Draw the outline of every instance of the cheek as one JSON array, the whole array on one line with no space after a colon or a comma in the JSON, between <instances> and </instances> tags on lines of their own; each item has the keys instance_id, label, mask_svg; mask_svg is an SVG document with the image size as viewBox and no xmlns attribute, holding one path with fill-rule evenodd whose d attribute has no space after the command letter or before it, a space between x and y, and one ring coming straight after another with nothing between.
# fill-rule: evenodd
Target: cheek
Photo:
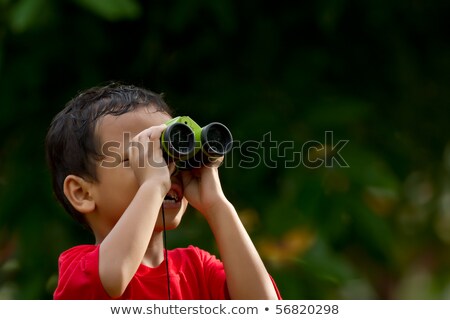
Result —
<instances>
[{"instance_id":1,"label":"cheek","mask_svg":"<svg viewBox=\"0 0 450 320\"><path fill-rule=\"evenodd\" d=\"M99 181L101 186L98 191L99 193L99 202L98 204L99 208L108 212L115 212L115 214L122 214L128 206L134 197L138 189L138 185L133 172L124 168L112 169L106 170L99 175Z\"/></svg>"}]
</instances>

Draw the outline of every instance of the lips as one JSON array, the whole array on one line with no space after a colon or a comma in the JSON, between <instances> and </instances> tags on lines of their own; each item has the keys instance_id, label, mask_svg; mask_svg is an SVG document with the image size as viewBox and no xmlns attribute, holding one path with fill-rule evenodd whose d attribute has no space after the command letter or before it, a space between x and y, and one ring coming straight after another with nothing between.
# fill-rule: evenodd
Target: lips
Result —
<instances>
[{"instance_id":1,"label":"lips","mask_svg":"<svg viewBox=\"0 0 450 320\"><path fill-rule=\"evenodd\" d=\"M171 187L166 195L164 199L163 204L165 208L178 207L181 203L181 201L183 197L183 189L181 185L177 180L173 179Z\"/></svg>"},{"instance_id":2,"label":"lips","mask_svg":"<svg viewBox=\"0 0 450 320\"><path fill-rule=\"evenodd\" d=\"M179 196L177 192L175 190L171 189L170 189L166 196L165 195L164 201L169 202L178 202L179 198Z\"/></svg>"}]
</instances>

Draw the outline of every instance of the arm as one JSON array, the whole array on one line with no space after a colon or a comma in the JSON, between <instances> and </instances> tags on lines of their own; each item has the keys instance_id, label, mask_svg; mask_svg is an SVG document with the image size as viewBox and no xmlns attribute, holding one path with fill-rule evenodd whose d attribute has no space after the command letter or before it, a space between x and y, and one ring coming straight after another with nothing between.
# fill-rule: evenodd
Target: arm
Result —
<instances>
[{"instance_id":1,"label":"arm","mask_svg":"<svg viewBox=\"0 0 450 320\"><path fill-rule=\"evenodd\" d=\"M277 299L277 295L270 277L258 253L240 220L234 207L226 198L221 189L217 168L209 168L205 167L200 169L197 176L190 173L183 173L183 183L185 187L185 194L189 202L204 215L215 237L224 266L227 278L228 291L232 299Z\"/></svg>"},{"instance_id":2,"label":"arm","mask_svg":"<svg viewBox=\"0 0 450 320\"><path fill-rule=\"evenodd\" d=\"M152 235L163 199L170 187L170 175L168 167L151 167L147 160L144 167L139 167L139 157L152 157L163 162L159 141L161 133L165 126L159 126L146 129L132 140L142 144L144 153L138 154L140 150L130 147L130 165L134 172L139 188L130 204L100 245L99 268L100 279L105 290L111 297L118 297L122 295L138 268L143 258Z\"/></svg>"}]
</instances>

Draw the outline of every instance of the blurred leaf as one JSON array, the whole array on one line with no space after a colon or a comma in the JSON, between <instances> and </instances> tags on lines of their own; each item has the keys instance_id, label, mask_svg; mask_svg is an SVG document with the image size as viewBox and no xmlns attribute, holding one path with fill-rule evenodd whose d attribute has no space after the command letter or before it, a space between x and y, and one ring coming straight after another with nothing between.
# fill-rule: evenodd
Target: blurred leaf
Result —
<instances>
[{"instance_id":1,"label":"blurred leaf","mask_svg":"<svg viewBox=\"0 0 450 320\"><path fill-rule=\"evenodd\" d=\"M306 252L311 246L313 246L316 240L316 236L314 232L303 227L299 227L288 230L280 239L275 240L266 238L260 240L257 245L259 251L262 258L275 266L281 267L290 265Z\"/></svg>"},{"instance_id":2,"label":"blurred leaf","mask_svg":"<svg viewBox=\"0 0 450 320\"><path fill-rule=\"evenodd\" d=\"M75 0L78 4L90 11L105 19L110 21L127 20L131 20L135 19L140 16L141 12L141 7L138 1L134 0Z\"/></svg>"},{"instance_id":3,"label":"blurred leaf","mask_svg":"<svg viewBox=\"0 0 450 320\"><path fill-rule=\"evenodd\" d=\"M306 255L297 261L310 272L309 273L319 279L335 283L340 283L356 277L355 271L353 269L342 257L332 252L325 242L319 238L315 245L310 249Z\"/></svg>"},{"instance_id":4,"label":"blurred leaf","mask_svg":"<svg viewBox=\"0 0 450 320\"><path fill-rule=\"evenodd\" d=\"M32 27L36 20L39 16L41 9L44 4L44 0L21 0L12 7L10 15L10 23L11 29L15 32L19 33L24 31Z\"/></svg>"},{"instance_id":5,"label":"blurred leaf","mask_svg":"<svg viewBox=\"0 0 450 320\"><path fill-rule=\"evenodd\" d=\"M394 243L394 236L388 225L387 221L376 215L365 206L357 201L353 203L348 203L349 210L353 224L354 232L357 236L358 242L373 258L382 261L388 261L392 256L392 251Z\"/></svg>"},{"instance_id":6,"label":"blurred leaf","mask_svg":"<svg viewBox=\"0 0 450 320\"><path fill-rule=\"evenodd\" d=\"M390 168L389 164L378 154L363 146L360 146L355 142L350 141L343 153L343 156L350 167L347 171L353 183L356 183L358 187L363 186L367 186L384 188L397 194L400 187L400 183L397 176Z\"/></svg>"}]
</instances>

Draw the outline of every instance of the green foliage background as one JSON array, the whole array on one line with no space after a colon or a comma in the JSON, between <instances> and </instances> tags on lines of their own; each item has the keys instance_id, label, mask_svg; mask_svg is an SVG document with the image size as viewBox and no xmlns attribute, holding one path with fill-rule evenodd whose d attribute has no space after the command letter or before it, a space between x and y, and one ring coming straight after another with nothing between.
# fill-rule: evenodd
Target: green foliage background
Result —
<instances>
[{"instance_id":1,"label":"green foliage background","mask_svg":"<svg viewBox=\"0 0 450 320\"><path fill-rule=\"evenodd\" d=\"M235 205L285 299L450 299L450 133L448 124L450 112L450 43L447 32L450 22L450 3L445 1L405 0L351 0L285 1L179 0L175 1L101 0L0 0L0 299L50 299L56 283L57 256L70 246L92 241L92 237L65 214L52 195L44 154L44 137L52 117L80 90L112 80L136 84L164 94L178 114L189 115L202 125L215 120L225 123L239 141L261 141L268 132L274 141L293 141L297 153L306 141L315 140L330 145L310 156L318 161L329 155L333 145L325 139L325 131L333 131L334 145L340 140L350 140L340 153L350 167L330 166L310 169L302 165L294 169L285 168L282 156L262 145L258 150L261 160L275 160L273 169L263 163L251 170L238 167L243 156L236 152L231 160L232 168L221 168L224 190ZM179 229L168 234L170 247L194 244L217 253L209 228L197 213L189 211Z\"/></svg>"}]
</instances>

